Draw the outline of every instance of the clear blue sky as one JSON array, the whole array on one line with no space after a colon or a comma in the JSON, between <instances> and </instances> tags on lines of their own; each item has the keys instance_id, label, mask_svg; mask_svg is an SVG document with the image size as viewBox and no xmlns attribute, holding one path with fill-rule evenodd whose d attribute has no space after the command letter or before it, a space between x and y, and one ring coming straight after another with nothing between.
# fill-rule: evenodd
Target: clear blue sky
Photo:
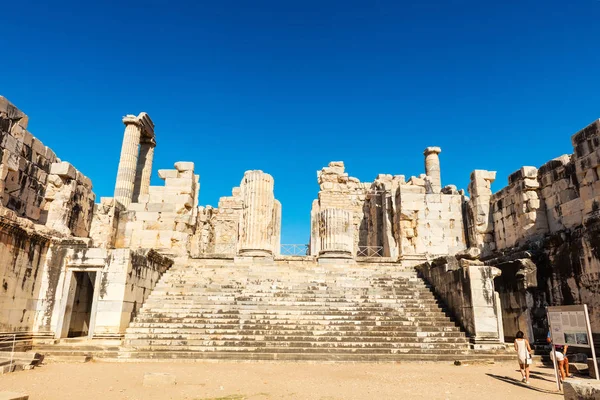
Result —
<instances>
[{"instance_id":1,"label":"clear blue sky","mask_svg":"<svg viewBox=\"0 0 600 400\"><path fill-rule=\"evenodd\" d=\"M422 150L427 146L441 146L442 182L466 188L472 169L498 170L494 191L506 185L507 175L524 165L538 166L556 156L571 152L570 135L600 116L600 50L600 2L596 0L544 1L520 0L498 1L417 0L409 1L127 1L24 1L2 3L0 92L30 116L30 131L92 179L97 196L112 196L123 131L122 115L147 111L156 123L157 141L153 184L160 184L155 170L172 167L175 161L194 161L201 178L200 203L216 206L220 196L229 195L232 187L238 185L246 169L262 169L274 176L276 196L283 204L283 243L306 243L309 235L309 214L312 200L317 196L316 172L331 160L343 160L350 175L369 182L379 173L417 175L424 172Z\"/></svg>"}]
</instances>

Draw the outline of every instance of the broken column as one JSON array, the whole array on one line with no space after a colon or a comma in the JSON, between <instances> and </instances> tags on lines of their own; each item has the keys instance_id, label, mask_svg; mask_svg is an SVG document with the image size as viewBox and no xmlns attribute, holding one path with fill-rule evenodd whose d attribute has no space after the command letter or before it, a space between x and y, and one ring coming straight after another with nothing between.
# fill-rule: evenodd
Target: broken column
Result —
<instances>
[{"instance_id":1,"label":"broken column","mask_svg":"<svg viewBox=\"0 0 600 400\"><path fill-rule=\"evenodd\" d=\"M433 193L440 193L441 189L441 175L440 168L439 153L441 153L441 149L438 147L427 147L424 152L425 158L425 166L426 174L429 178L432 187Z\"/></svg>"},{"instance_id":2,"label":"broken column","mask_svg":"<svg viewBox=\"0 0 600 400\"><path fill-rule=\"evenodd\" d=\"M134 194L134 199L137 202L140 195L145 195L149 194L149 190L151 178L154 150L156 143L154 138L142 138L140 145L139 156L137 166Z\"/></svg>"},{"instance_id":3,"label":"broken column","mask_svg":"<svg viewBox=\"0 0 600 400\"><path fill-rule=\"evenodd\" d=\"M276 257L280 255L281 239L281 204L278 200L274 200L273 216L273 220L272 227L273 225L272 242L273 253Z\"/></svg>"},{"instance_id":4,"label":"broken column","mask_svg":"<svg viewBox=\"0 0 600 400\"><path fill-rule=\"evenodd\" d=\"M486 255L495 250L494 232L494 228L491 210L491 200L492 194L491 185L494 181L496 177L496 171L476 170L471 173L468 191L471 197L468 203L468 218L467 229L469 237L469 245L479 249L482 255Z\"/></svg>"},{"instance_id":5,"label":"broken column","mask_svg":"<svg viewBox=\"0 0 600 400\"><path fill-rule=\"evenodd\" d=\"M319 213L318 218L319 228L320 246L319 257L332 258L352 258L353 246L352 213L343 209L327 208Z\"/></svg>"},{"instance_id":6,"label":"broken column","mask_svg":"<svg viewBox=\"0 0 600 400\"><path fill-rule=\"evenodd\" d=\"M274 181L272 176L259 170L254 170L245 172L241 185L243 204L242 221L240 227L240 247L239 254L245 256L269 256L273 254L273 244L272 237L274 229Z\"/></svg>"},{"instance_id":7,"label":"broken column","mask_svg":"<svg viewBox=\"0 0 600 400\"><path fill-rule=\"evenodd\" d=\"M118 170L114 196L122 205L126 207L132 202L136 175L140 141L142 130L142 124L139 118L133 115L128 115L123 118L123 122L126 126L123 141Z\"/></svg>"}]
</instances>

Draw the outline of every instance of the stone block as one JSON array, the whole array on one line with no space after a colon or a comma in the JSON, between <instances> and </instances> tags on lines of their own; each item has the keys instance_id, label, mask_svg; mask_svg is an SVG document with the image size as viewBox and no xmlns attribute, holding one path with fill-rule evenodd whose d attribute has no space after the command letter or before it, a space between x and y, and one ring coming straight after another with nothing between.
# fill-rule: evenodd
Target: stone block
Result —
<instances>
[{"instance_id":1,"label":"stone block","mask_svg":"<svg viewBox=\"0 0 600 400\"><path fill-rule=\"evenodd\" d=\"M34 137L32 143L32 150L39 155L43 156L45 159L46 149L46 148L41 141Z\"/></svg>"},{"instance_id":2,"label":"stone block","mask_svg":"<svg viewBox=\"0 0 600 400\"><path fill-rule=\"evenodd\" d=\"M581 380L576 380L568 379L563 384L563 391L565 400L600 400L600 381L594 380L589 380L585 381Z\"/></svg>"},{"instance_id":3,"label":"stone block","mask_svg":"<svg viewBox=\"0 0 600 400\"><path fill-rule=\"evenodd\" d=\"M153 210L147 209L145 203L130 203L130 204L127 209L129 211L141 212L146 211L155 211Z\"/></svg>"},{"instance_id":4,"label":"stone block","mask_svg":"<svg viewBox=\"0 0 600 400\"><path fill-rule=\"evenodd\" d=\"M479 178L494 182L493 181L496 179L496 171L480 170L474 170L471 174L471 179Z\"/></svg>"},{"instance_id":5,"label":"stone block","mask_svg":"<svg viewBox=\"0 0 600 400\"><path fill-rule=\"evenodd\" d=\"M194 169L194 164L193 162L189 162L179 161L180 162L176 162L174 166L175 168L178 172L193 171Z\"/></svg>"},{"instance_id":6,"label":"stone block","mask_svg":"<svg viewBox=\"0 0 600 400\"><path fill-rule=\"evenodd\" d=\"M537 180L537 175L538 171L537 168L530 166L525 166L521 168L521 170L522 176L526 178L536 178Z\"/></svg>"},{"instance_id":7,"label":"stone block","mask_svg":"<svg viewBox=\"0 0 600 400\"><path fill-rule=\"evenodd\" d=\"M177 178L178 176L178 172L177 170L173 170L161 169L162 170L158 170L158 174L159 178L164 179L162 180L169 178Z\"/></svg>"},{"instance_id":8,"label":"stone block","mask_svg":"<svg viewBox=\"0 0 600 400\"><path fill-rule=\"evenodd\" d=\"M75 179L77 175L77 171L70 163L66 162L59 163L55 163L51 164L50 170L50 174L58 175L62 178Z\"/></svg>"}]
</instances>

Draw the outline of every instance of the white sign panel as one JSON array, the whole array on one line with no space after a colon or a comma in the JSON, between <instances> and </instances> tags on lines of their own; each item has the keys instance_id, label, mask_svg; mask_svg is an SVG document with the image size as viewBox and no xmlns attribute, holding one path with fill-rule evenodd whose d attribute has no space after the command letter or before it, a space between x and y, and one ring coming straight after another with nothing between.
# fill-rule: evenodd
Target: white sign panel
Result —
<instances>
[{"instance_id":1,"label":"white sign panel","mask_svg":"<svg viewBox=\"0 0 600 400\"><path fill-rule=\"evenodd\" d=\"M552 340L555 345L565 345L590 348L590 339L588 336L588 332L585 307L582 305L580 306L570 306L548 307L548 315L551 331Z\"/></svg>"}]
</instances>

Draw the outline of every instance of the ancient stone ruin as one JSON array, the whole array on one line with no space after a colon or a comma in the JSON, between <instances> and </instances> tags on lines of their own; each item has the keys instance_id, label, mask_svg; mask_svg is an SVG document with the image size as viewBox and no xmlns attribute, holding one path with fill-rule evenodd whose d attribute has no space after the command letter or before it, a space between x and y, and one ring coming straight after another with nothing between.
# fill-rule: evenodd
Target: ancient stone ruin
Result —
<instances>
[{"instance_id":1,"label":"ancient stone ruin","mask_svg":"<svg viewBox=\"0 0 600 400\"><path fill-rule=\"evenodd\" d=\"M0 96L0 333L0 338L15 337L18 350L32 350L53 357L265 359L276 360L422 360L499 359L510 357L503 342L518 330L526 331L531 341L546 339L545 306L588 303L594 332L600 334L600 121L595 122L572 137L574 153L554 159L539 168L525 166L509 176L508 186L493 193L494 171L473 170L467 194L441 182L440 147L428 147L424 152L425 173L419 176L379 175L370 183L349 176L342 161L332 162L317 173L318 192L311 208L309 244L293 245L301 251L290 254L280 242L282 204L274 198L274 177L260 170L246 171L230 196L221 197L217 208L198 205L199 177L192 162L176 161L173 169L158 169L163 186L150 186L154 153L160 133L147 113L124 116L124 135L113 197L96 199L89 179L27 131L28 116ZM0 341L0 350L8 350L10 340Z\"/></svg>"}]
</instances>

